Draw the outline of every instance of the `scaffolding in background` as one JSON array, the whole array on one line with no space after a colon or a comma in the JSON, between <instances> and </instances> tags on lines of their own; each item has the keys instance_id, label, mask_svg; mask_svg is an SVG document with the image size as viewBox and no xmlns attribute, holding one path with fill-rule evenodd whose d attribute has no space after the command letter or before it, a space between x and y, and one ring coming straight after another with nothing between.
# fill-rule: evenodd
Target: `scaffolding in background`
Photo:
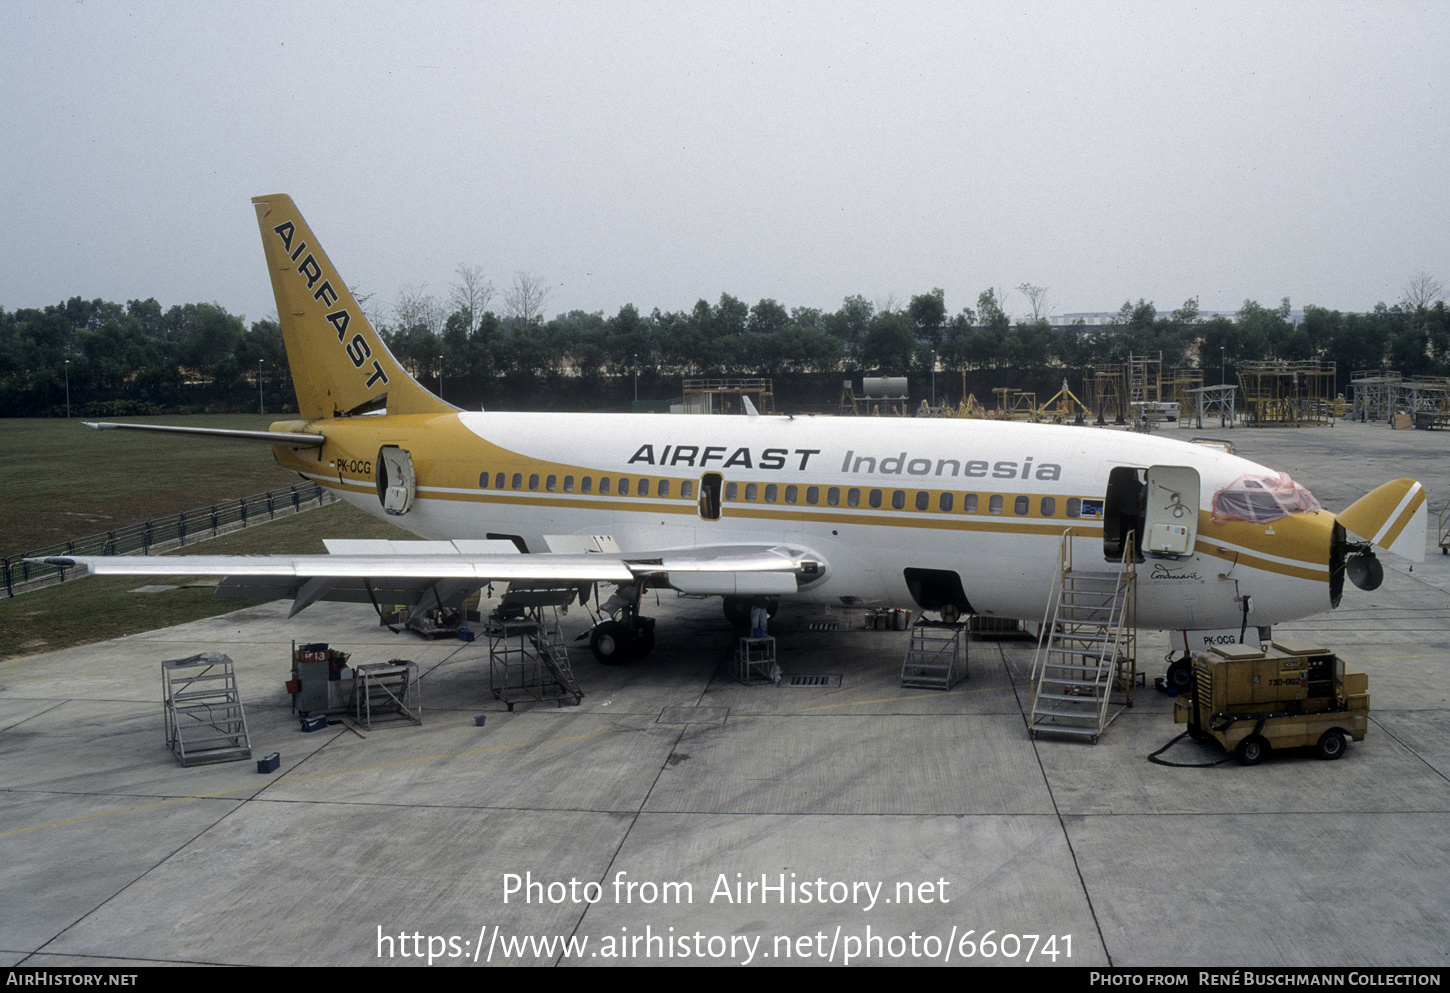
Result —
<instances>
[{"instance_id":1,"label":"scaffolding in background","mask_svg":"<svg viewBox=\"0 0 1450 993\"><path fill-rule=\"evenodd\" d=\"M1391 388L1398 385L1403 377L1399 371L1382 369L1355 370L1351 374L1352 402L1352 418L1358 421L1387 420L1393 410Z\"/></svg>"},{"instance_id":2,"label":"scaffolding in background","mask_svg":"<svg viewBox=\"0 0 1450 993\"><path fill-rule=\"evenodd\" d=\"M705 379L687 379L683 381L683 405L685 413L702 414L739 413L744 401L738 401L735 410L730 409L729 398L750 397L757 411L762 414L774 414L775 410L773 380L766 378L709 378Z\"/></svg>"},{"instance_id":3,"label":"scaffolding in background","mask_svg":"<svg viewBox=\"0 0 1450 993\"><path fill-rule=\"evenodd\" d=\"M1254 427L1283 426L1332 426L1336 363L1317 360L1288 361L1283 359L1240 363L1238 377L1244 399L1245 423Z\"/></svg>"}]
</instances>

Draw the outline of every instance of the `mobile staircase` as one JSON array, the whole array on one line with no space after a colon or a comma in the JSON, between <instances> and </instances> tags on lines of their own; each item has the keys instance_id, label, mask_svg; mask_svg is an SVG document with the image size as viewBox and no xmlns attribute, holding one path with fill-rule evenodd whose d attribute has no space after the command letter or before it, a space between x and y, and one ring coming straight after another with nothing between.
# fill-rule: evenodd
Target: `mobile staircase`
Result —
<instances>
[{"instance_id":1,"label":"mobile staircase","mask_svg":"<svg viewBox=\"0 0 1450 993\"><path fill-rule=\"evenodd\" d=\"M1123 708L1132 704L1136 686L1136 594L1134 561L1135 537L1131 532L1124 543L1124 556L1117 569L1095 571L1076 567L1073 558L1073 529L1063 534L1060 573L1049 596L1031 677L1032 697L1028 720L1029 732L1035 739L1040 732L1088 738L1094 743Z\"/></svg>"}]
</instances>

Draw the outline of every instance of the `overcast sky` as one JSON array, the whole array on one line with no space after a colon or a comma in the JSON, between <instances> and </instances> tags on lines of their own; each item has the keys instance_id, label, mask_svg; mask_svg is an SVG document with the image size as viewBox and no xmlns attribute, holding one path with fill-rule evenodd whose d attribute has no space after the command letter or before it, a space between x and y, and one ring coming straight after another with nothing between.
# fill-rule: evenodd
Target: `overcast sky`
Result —
<instances>
[{"instance_id":1,"label":"overcast sky","mask_svg":"<svg viewBox=\"0 0 1450 993\"><path fill-rule=\"evenodd\" d=\"M390 303L409 284L446 298L459 264L480 265L501 292L519 269L543 277L554 288L546 311L681 310L721 295L833 310L852 293L880 303L943 287L952 313L990 286L1005 289L1009 314L1026 310L1019 283L1047 285L1053 312L1111 310L1143 296L1166 312L1195 296L1203 309L1235 309L1246 299L1356 310L1397 301L1409 276L1424 269L1450 282L1450 3L1173 4L441 2L267 3L7 2L0 6L0 173L7 188L0 308L38 307L72 297L217 303L254 321L275 312L250 197L289 192L350 286Z\"/></svg>"}]
</instances>

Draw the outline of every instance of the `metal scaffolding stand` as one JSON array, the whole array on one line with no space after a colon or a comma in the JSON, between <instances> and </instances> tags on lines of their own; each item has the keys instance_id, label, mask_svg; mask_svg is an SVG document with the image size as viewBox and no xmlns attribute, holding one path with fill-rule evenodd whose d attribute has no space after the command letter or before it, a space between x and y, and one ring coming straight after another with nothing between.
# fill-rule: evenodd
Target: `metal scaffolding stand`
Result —
<instances>
[{"instance_id":1,"label":"metal scaffolding stand","mask_svg":"<svg viewBox=\"0 0 1450 993\"><path fill-rule=\"evenodd\" d=\"M737 681L748 685L769 682L779 682L781 675L777 664L775 639L772 635L761 637L743 637L739 639L734 661L734 677Z\"/></svg>"},{"instance_id":2,"label":"metal scaffolding stand","mask_svg":"<svg viewBox=\"0 0 1450 993\"><path fill-rule=\"evenodd\" d=\"M1392 399L1392 391L1402 380L1402 374L1396 370L1375 369L1371 370L1357 370L1351 373L1351 383L1353 398L1352 415L1353 419L1361 422L1387 419L1394 409Z\"/></svg>"},{"instance_id":3,"label":"metal scaffolding stand","mask_svg":"<svg viewBox=\"0 0 1450 993\"><path fill-rule=\"evenodd\" d=\"M584 695L573 675L565 640L559 628L556 608L549 622L544 619L542 606L526 608L520 616L493 615L488 619L490 688L495 698L504 702L510 712L517 702L554 700L559 706L568 698L576 706Z\"/></svg>"},{"instance_id":4,"label":"metal scaffolding stand","mask_svg":"<svg viewBox=\"0 0 1450 993\"><path fill-rule=\"evenodd\" d=\"M183 766L247 759L251 754L249 737L231 659L220 653L202 653L189 658L162 662L166 742Z\"/></svg>"},{"instance_id":5,"label":"metal scaffolding stand","mask_svg":"<svg viewBox=\"0 0 1450 993\"><path fill-rule=\"evenodd\" d=\"M966 625L961 622L954 623L921 621L911 629L909 645L905 655L901 675L901 686L908 688L917 688L947 690L969 674L967 642L964 636Z\"/></svg>"},{"instance_id":6,"label":"metal scaffolding stand","mask_svg":"<svg viewBox=\"0 0 1450 993\"><path fill-rule=\"evenodd\" d=\"M1202 430L1205 418L1219 417L1221 427L1233 427L1235 412L1235 394L1237 389L1236 385L1220 385L1209 387L1202 387L1186 390L1185 393L1195 398L1195 427Z\"/></svg>"},{"instance_id":7,"label":"metal scaffolding stand","mask_svg":"<svg viewBox=\"0 0 1450 993\"><path fill-rule=\"evenodd\" d=\"M417 662L402 660L394 660L387 663L379 663L354 667L352 706L353 716L358 723L371 730L375 723L385 721L404 721L417 725L422 724L422 706Z\"/></svg>"}]
</instances>

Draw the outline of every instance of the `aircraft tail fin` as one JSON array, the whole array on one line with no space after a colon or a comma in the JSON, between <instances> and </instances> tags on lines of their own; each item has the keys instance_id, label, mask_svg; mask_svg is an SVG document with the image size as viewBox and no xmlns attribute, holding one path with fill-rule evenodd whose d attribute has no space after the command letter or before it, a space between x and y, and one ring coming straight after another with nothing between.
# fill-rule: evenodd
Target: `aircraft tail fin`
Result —
<instances>
[{"instance_id":1,"label":"aircraft tail fin","mask_svg":"<svg viewBox=\"0 0 1450 993\"><path fill-rule=\"evenodd\" d=\"M288 195L253 197L277 305L278 314L301 416L305 419L339 416L384 407L391 413L440 413L458 410L432 394L408 374L386 348Z\"/></svg>"},{"instance_id":2,"label":"aircraft tail fin","mask_svg":"<svg viewBox=\"0 0 1450 993\"><path fill-rule=\"evenodd\" d=\"M1422 561L1425 553L1427 526L1426 494L1422 485L1413 479L1403 478L1382 485L1357 500L1336 517L1347 531L1379 548L1415 561Z\"/></svg>"}]
</instances>

